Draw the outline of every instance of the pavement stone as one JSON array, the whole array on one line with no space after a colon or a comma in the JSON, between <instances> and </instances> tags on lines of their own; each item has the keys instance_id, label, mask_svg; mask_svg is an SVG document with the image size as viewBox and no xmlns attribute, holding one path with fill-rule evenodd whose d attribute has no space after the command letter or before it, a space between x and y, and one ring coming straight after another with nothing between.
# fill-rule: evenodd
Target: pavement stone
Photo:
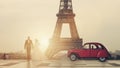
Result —
<instances>
[{"instance_id":1,"label":"pavement stone","mask_svg":"<svg viewBox=\"0 0 120 68\"><path fill-rule=\"evenodd\" d=\"M118 67L116 68L120 67L120 60L109 60L106 62L100 62L97 60L79 60L75 61L65 60L33 60L29 61L25 60L0 60L0 68L114 68Z\"/></svg>"}]
</instances>

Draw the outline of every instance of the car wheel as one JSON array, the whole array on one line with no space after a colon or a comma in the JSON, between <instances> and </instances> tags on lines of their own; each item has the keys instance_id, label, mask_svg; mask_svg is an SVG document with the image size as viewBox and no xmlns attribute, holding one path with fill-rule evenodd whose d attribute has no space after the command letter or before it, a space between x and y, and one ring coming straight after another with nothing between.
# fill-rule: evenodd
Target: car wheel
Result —
<instances>
[{"instance_id":1,"label":"car wheel","mask_svg":"<svg viewBox=\"0 0 120 68\"><path fill-rule=\"evenodd\" d=\"M70 60L73 61L77 60L77 56L75 54L71 54L70 56Z\"/></svg>"},{"instance_id":2,"label":"car wheel","mask_svg":"<svg viewBox=\"0 0 120 68\"><path fill-rule=\"evenodd\" d=\"M101 57L100 56L99 61L104 62L106 61L106 58L105 57Z\"/></svg>"}]
</instances>

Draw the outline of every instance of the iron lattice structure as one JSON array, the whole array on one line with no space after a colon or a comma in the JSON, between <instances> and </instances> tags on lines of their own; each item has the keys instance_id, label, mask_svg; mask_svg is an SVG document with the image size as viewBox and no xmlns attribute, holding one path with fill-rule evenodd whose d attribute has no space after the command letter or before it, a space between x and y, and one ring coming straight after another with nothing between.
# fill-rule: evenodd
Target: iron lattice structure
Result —
<instances>
[{"instance_id":1,"label":"iron lattice structure","mask_svg":"<svg viewBox=\"0 0 120 68\"><path fill-rule=\"evenodd\" d=\"M82 45L82 39L80 38L79 37L76 26L74 18L75 16L74 12L73 14L72 0L60 0L60 2L59 11L57 15L56 13L57 19L58 17L56 24L56 25L52 38L50 40L48 48L46 52L46 56L49 58L50 58L55 54L60 51L64 50L68 50L74 48L80 48ZM61 37L62 25L64 24L68 24L70 28L70 30L71 38L61 38L60 35Z\"/></svg>"}]
</instances>

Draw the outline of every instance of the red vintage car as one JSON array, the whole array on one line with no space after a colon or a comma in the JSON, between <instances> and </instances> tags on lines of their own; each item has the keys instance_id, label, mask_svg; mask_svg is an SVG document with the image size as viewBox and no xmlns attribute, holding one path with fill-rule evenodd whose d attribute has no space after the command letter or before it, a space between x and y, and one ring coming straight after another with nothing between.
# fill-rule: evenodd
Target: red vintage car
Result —
<instances>
[{"instance_id":1,"label":"red vintage car","mask_svg":"<svg viewBox=\"0 0 120 68\"><path fill-rule=\"evenodd\" d=\"M79 58L96 58L100 60L102 62L106 61L106 60L110 55L106 48L100 43L95 42L91 42L89 43L85 43L82 48L78 49L72 49L68 51L68 54L67 54L70 59L70 60L74 61L78 59Z\"/></svg>"}]
</instances>

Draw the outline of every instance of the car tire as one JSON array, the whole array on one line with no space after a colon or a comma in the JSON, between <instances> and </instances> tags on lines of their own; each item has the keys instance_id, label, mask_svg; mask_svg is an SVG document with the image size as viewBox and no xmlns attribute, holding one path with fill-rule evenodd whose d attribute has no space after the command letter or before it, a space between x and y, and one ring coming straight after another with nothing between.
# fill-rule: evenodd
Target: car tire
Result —
<instances>
[{"instance_id":1,"label":"car tire","mask_svg":"<svg viewBox=\"0 0 120 68\"><path fill-rule=\"evenodd\" d=\"M100 57L99 60L101 62L105 62L106 60L106 58L104 57Z\"/></svg>"},{"instance_id":2,"label":"car tire","mask_svg":"<svg viewBox=\"0 0 120 68\"><path fill-rule=\"evenodd\" d=\"M70 58L71 61L73 61L77 60L77 56L75 54L71 54L69 58Z\"/></svg>"}]
</instances>

